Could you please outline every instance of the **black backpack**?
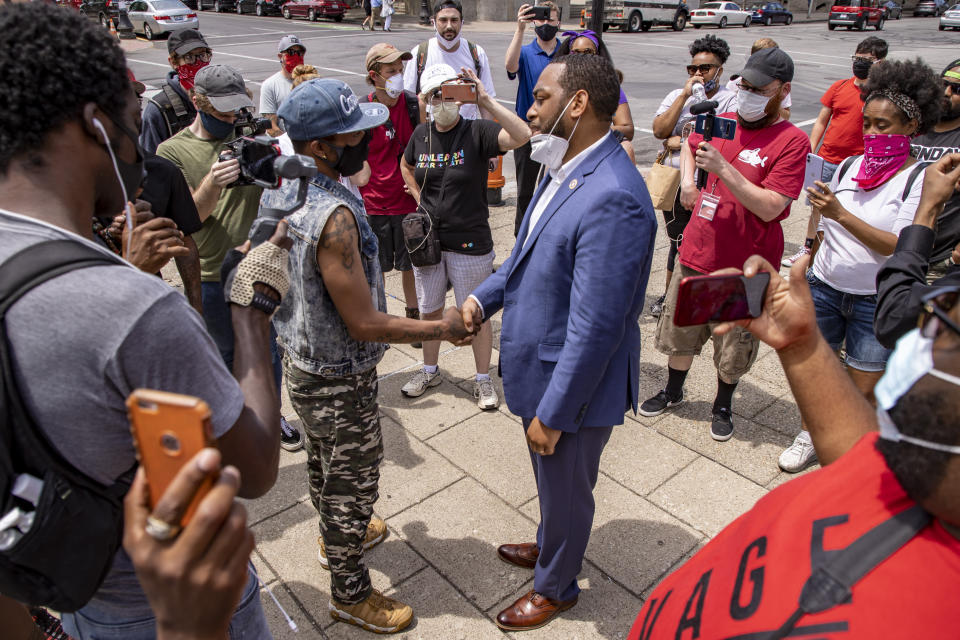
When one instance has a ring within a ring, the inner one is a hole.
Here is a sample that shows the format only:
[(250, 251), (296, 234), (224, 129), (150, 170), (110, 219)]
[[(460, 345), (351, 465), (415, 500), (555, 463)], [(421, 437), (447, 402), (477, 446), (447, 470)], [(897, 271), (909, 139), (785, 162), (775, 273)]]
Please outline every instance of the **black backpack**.
[(5, 325), (6, 312), (27, 292), (43, 282), (75, 269), (123, 263), (118, 259), (72, 240), (54, 240), (35, 244), (15, 254), (0, 265), (0, 432), (0, 594), (28, 604), (47, 606), (62, 612), (76, 611), (91, 599), (107, 574), (121, 542), (123, 523), (123, 498), (132, 479), (133, 468), (111, 486), (104, 486), (83, 474), (61, 456), (32, 419), (22, 401), (14, 374)]
[(147, 100), (159, 109), (165, 120), (168, 132), (168, 139), (191, 124), (197, 116), (192, 104), (188, 107), (173, 87), (166, 80), (161, 86), (161, 91)]

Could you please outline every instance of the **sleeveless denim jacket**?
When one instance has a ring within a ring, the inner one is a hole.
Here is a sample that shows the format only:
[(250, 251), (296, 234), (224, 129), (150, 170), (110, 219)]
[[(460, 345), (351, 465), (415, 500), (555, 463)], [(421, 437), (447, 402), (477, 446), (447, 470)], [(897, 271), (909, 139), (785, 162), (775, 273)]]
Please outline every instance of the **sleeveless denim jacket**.
[[(363, 203), (341, 184), (321, 174), (311, 181), (304, 206), (286, 218), (293, 244), (289, 254), (290, 288), (273, 318), (279, 342), (295, 366), (305, 371), (319, 376), (338, 377), (357, 375), (377, 365), (388, 346), (382, 343), (360, 342), (353, 339), (324, 285), (316, 259), (318, 241), (326, 222), (337, 207), (344, 206), (353, 213), (359, 232), (361, 263), (375, 310), (387, 312), (383, 277), (378, 257), (378, 241), (369, 224)], [(299, 181), (285, 181), (279, 190), (264, 190), (260, 207), (282, 208), (291, 206), (296, 200)]]

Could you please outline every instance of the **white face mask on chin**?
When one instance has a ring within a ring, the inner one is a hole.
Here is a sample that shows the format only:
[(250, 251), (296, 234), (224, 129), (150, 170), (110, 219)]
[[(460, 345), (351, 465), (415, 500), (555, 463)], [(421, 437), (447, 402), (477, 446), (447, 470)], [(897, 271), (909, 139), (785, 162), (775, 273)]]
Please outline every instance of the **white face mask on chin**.
[[(549, 133), (542, 133), (532, 136), (530, 140), (531, 146), (530, 160), (538, 162), (551, 171), (561, 167), (569, 145), (569, 140), (552, 134), (574, 99), (571, 98), (552, 127)], [(579, 118), (569, 136), (572, 138), (579, 123)]]
[(453, 40), (446, 40), (438, 31), (436, 34), (436, 38), (441, 47), (446, 50), (450, 51), (454, 49), (458, 46), (460, 42), (461, 34), (458, 32), (456, 36)]
[(747, 122), (756, 122), (767, 116), (766, 108), (770, 100), (770, 97), (757, 94), (746, 90), (740, 89), (738, 92), (738, 113), (743, 120)]

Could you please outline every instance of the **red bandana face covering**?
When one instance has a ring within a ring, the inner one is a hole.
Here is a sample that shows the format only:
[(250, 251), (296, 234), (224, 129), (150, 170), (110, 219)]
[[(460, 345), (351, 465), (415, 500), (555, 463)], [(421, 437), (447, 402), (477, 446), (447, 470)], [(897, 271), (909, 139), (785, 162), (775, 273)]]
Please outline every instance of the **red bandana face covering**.
[(289, 53), (284, 56), (283, 63), (283, 67), (288, 73), (292, 73), (296, 67), (303, 64), (304, 56), (299, 54), (289, 54)]
[(872, 134), (864, 136), (864, 157), (859, 172), (853, 179), (862, 189), (871, 189), (881, 185), (894, 176), (910, 155), (910, 136), (899, 134)]
[(194, 87), (194, 79), (198, 71), (208, 65), (210, 63), (199, 60), (192, 64), (182, 64), (177, 68), (177, 72), (180, 83), (183, 88), (188, 91)]

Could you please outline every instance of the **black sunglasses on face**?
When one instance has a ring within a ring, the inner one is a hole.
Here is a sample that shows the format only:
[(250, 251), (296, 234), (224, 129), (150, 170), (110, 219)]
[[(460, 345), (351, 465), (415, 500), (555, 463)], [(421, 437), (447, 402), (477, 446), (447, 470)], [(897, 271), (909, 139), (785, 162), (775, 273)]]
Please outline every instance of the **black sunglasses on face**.
[(922, 308), (918, 318), (918, 326), (923, 336), (927, 338), (935, 338), (941, 334), (944, 326), (960, 336), (960, 326), (950, 317), (949, 312), (955, 307), (960, 296), (960, 287), (946, 287), (937, 289), (931, 292), (922, 299)]
[(685, 66), (689, 75), (695, 75), (698, 71), (702, 75), (707, 73), (711, 70), (715, 68), (719, 67), (719, 65), (713, 64), (693, 64)]

